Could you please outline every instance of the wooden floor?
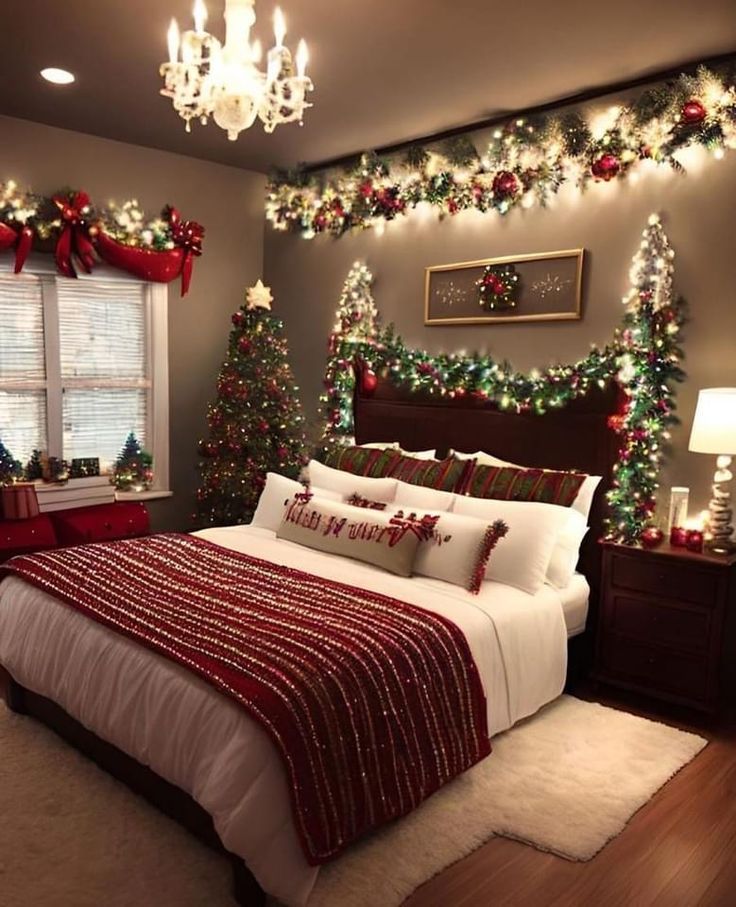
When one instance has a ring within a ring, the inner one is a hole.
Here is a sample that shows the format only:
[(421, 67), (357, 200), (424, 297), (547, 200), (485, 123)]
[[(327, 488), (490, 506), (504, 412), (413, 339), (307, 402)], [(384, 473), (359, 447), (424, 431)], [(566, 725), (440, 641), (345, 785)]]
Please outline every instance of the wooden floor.
[[(574, 863), (507, 839), (496, 838), (424, 885), (406, 903), (404, 907), (546, 907), (552, 905), (579, 907), (695, 907), (736, 907), (736, 721), (732, 717), (707, 725), (687, 714), (653, 709), (623, 694), (591, 697), (609, 704), (700, 733), (711, 741), (703, 751), (634, 816), (627, 828), (588, 863)], [(576, 690), (576, 694), (588, 699), (587, 690)]]

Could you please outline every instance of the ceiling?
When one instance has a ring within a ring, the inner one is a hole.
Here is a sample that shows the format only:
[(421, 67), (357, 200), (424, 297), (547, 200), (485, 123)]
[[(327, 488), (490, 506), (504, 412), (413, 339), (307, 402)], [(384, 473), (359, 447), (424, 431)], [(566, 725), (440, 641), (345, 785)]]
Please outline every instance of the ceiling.
[[(281, 0), (289, 29), (286, 42), (294, 49), (299, 36), (307, 38), (312, 61), (308, 70), (315, 83), (314, 108), (307, 112), (304, 125), (280, 126), (268, 137), (258, 124), (231, 143), (217, 126), (198, 127), (188, 136), (169, 101), (159, 96), (158, 64), (166, 57), (165, 34), (172, 14), (189, 27), (191, 2), (183, 0), (10, 0), (12, 15), (5, 8), (0, 113), (254, 170), (323, 160), (416, 137), (549, 101), (582, 90), (666, 69), (686, 61), (736, 50), (736, 8), (731, 0), (619, 0), (614, 4), (584, 0), (523, 0), (511, 3), (485, 0)], [(270, 17), (276, 0), (256, 0), (256, 33), (268, 47), (272, 44)], [(66, 68), (78, 75), (76, 84), (66, 87), (51, 86), (37, 74), (46, 65)], [(222, 37), (224, 0), (207, 0), (210, 30)]]

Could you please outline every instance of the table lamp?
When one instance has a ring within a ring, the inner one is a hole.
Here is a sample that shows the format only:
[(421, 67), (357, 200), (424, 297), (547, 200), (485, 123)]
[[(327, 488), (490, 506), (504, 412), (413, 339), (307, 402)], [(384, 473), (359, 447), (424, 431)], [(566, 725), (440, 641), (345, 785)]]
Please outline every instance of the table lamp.
[(726, 553), (734, 550), (731, 538), (733, 531), (730, 493), (723, 485), (730, 482), (733, 476), (730, 470), (732, 455), (736, 454), (736, 387), (700, 389), (689, 444), (690, 451), (717, 455), (717, 466), (712, 487), (712, 497), (709, 504), (708, 532), (711, 538), (708, 548), (717, 553)]

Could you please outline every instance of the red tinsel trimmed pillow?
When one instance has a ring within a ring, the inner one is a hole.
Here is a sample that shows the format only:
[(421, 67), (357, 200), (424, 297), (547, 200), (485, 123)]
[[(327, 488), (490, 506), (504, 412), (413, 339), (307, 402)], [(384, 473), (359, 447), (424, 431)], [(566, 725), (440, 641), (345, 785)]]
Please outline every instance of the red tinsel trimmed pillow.
[(477, 465), (471, 460), (473, 464), (465, 476), (462, 488), (457, 489), (459, 493), (474, 497), (490, 499), (540, 502), (570, 507), (573, 503), (587, 475), (580, 473), (559, 471), (537, 468), (524, 468)]
[(466, 477), (474, 464), (474, 460), (464, 461), (451, 457), (441, 460), (426, 460), (404, 455), (400, 455), (393, 463), (389, 472), (384, 474), (388, 477), (393, 478), (410, 484), (448, 492), (460, 491), (466, 483)]
[(324, 462), (327, 466), (361, 476), (375, 478), (381, 478), (387, 476), (394, 464), (401, 456), (398, 450), (392, 449), (380, 449), (357, 446), (333, 447), (325, 457)]

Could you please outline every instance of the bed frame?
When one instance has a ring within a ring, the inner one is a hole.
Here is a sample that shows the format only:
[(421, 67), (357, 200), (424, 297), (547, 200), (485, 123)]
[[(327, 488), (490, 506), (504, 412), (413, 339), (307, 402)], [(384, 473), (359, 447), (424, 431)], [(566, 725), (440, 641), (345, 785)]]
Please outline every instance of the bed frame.
[[(568, 678), (586, 667), (597, 610), (601, 555), (598, 540), (602, 535), (605, 492), (610, 482), (620, 443), (609, 425), (609, 416), (620, 410), (620, 392), (616, 384), (591, 393), (561, 410), (542, 415), (521, 415), (499, 411), (484, 401), (427, 397), (401, 390), (382, 380), (371, 394), (362, 391), (361, 364), (356, 363), (356, 391), (354, 399), (355, 434), (357, 443), (380, 440), (397, 441), (407, 450), (435, 448), (442, 457), (451, 447), (463, 451), (483, 450), (510, 461), (526, 465), (562, 469), (576, 469), (605, 477), (596, 494), (591, 513), (591, 529), (584, 543), (578, 569), (586, 575), (591, 587), (589, 629), (571, 643)], [(0, 665), (0, 690), (11, 710), (37, 718), (119, 780), (194, 833), (202, 841), (225, 855), (232, 862), (234, 898), (244, 907), (260, 907), (267, 902), (264, 893), (241, 859), (225, 850), (216, 833), (210, 815), (187, 794), (118, 749), (94, 735), (52, 701), (20, 686)]]

